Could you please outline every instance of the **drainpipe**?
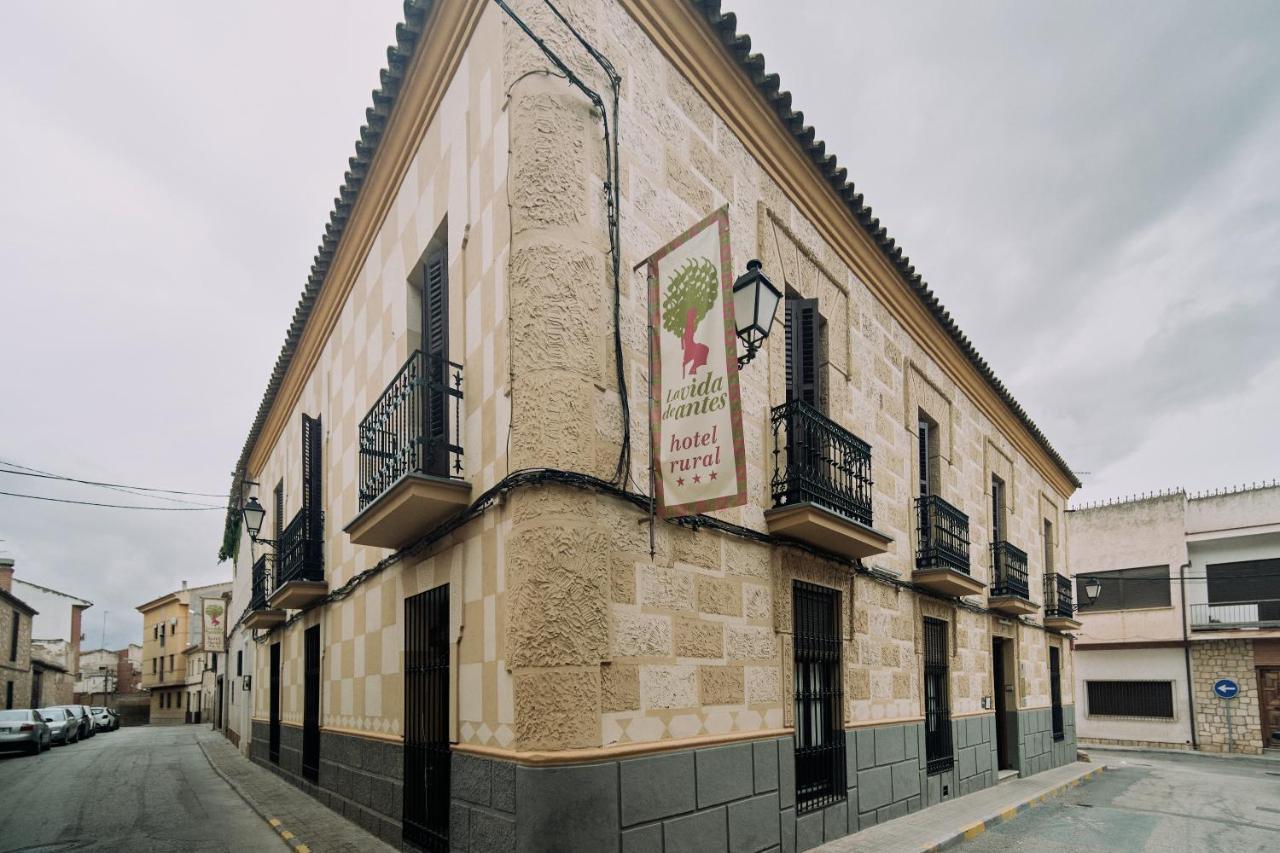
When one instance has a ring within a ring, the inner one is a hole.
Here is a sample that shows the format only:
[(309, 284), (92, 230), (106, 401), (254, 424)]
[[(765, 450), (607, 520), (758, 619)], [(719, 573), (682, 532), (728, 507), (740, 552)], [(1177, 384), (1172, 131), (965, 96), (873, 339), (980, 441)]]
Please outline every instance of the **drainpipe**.
[(1192, 683), (1192, 670), (1188, 631), (1188, 609), (1185, 595), (1186, 591), (1185, 582), (1185, 569), (1190, 567), (1192, 563), (1188, 562), (1179, 566), (1179, 574), (1184, 655), (1187, 686), (1187, 692), (1191, 738), (1193, 749), (1198, 751), (1194, 704), (1194, 695)]

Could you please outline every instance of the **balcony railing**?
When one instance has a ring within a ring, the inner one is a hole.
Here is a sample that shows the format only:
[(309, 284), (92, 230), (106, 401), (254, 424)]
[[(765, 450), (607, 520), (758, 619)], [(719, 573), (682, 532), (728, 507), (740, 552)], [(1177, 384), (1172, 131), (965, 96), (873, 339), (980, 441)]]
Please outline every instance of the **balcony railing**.
[(771, 488), (774, 507), (780, 507), (803, 503), (813, 503), (853, 519), (869, 527), (872, 523), (871, 449), (869, 445), (806, 403), (795, 400), (772, 409), (775, 465)]
[(259, 557), (252, 566), (250, 610), (254, 611), (267, 609), (267, 599), (271, 591), (270, 582), (270, 571), (266, 554)]
[(360, 469), (359, 502), (361, 511), (373, 502), (406, 474), (416, 473), (461, 480), (463, 448), (460, 443), (462, 408), (462, 365), (415, 350), (359, 425)]
[(303, 507), (284, 529), (279, 541), (274, 591), (293, 581), (324, 582), (323, 547), (322, 539), (323, 515), (322, 510)]
[(1011, 596), (1029, 600), (1029, 588), (1026, 553), (1007, 542), (1001, 541), (992, 544), (993, 583), (990, 595), (994, 597)]
[(1056, 574), (1046, 574), (1044, 581), (1044, 612), (1046, 618), (1074, 619), (1074, 609), (1072, 583), (1070, 578)]
[(950, 568), (968, 575), (970, 571), (968, 524), (968, 516), (935, 494), (917, 498), (916, 503), (919, 539), (916, 557), (916, 569)]
[(1280, 627), (1280, 599), (1245, 602), (1198, 604), (1190, 605), (1191, 628), (1199, 630), (1210, 630), (1236, 628)]

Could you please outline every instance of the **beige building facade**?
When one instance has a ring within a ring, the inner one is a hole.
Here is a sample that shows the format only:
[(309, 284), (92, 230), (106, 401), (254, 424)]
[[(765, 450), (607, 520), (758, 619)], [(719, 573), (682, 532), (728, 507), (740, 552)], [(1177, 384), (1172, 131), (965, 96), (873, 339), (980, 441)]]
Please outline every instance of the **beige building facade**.
[[(954, 324), (744, 43), (708, 3), (565, 2), (565, 17), (619, 76), (617, 112), (606, 68), (544, 4), (464, 2), (411, 8), (300, 309), (238, 467), (233, 493), (266, 511), (254, 544), (233, 505), (223, 548), (235, 565), (231, 635), (252, 648), (250, 755), (397, 845), (489, 849), (802, 849), (932, 804), (1074, 760), (1073, 621), (1065, 509), (1077, 480)], [(787, 298), (763, 350), (740, 373), (748, 503), (690, 518), (652, 521), (648, 508), (647, 287), (638, 263), (718, 208), (726, 208), (734, 273), (754, 257)], [(818, 436), (820, 462), (795, 450), (801, 429)], [(610, 190), (616, 188), (616, 257), (612, 254)], [(788, 348), (810, 343), (788, 378)], [(565, 72), (600, 95), (600, 109)]]
[[(1078, 735), (1083, 742), (1254, 754), (1280, 747), (1280, 488), (1275, 484), (1254, 485), (1189, 495), (1182, 490), (1074, 509), (1067, 514), (1073, 553), (1071, 571), (1079, 585), (1092, 576), (1102, 583), (1099, 599), (1081, 609), (1076, 676)], [(1215, 692), (1215, 685), (1224, 679), (1235, 684), (1239, 693), (1228, 699)]]

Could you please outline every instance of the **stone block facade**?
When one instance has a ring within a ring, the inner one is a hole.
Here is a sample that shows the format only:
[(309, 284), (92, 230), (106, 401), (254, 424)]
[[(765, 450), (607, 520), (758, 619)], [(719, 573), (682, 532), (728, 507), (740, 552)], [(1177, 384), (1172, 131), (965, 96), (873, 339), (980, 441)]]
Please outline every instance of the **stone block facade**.
[[(1198, 745), (1202, 751), (1262, 754), (1260, 737), (1261, 725), (1258, 682), (1253, 649), (1254, 641), (1245, 639), (1198, 641), (1191, 644), (1193, 678), (1192, 685)], [(1236, 698), (1229, 700), (1220, 699), (1213, 690), (1214, 682), (1228, 677), (1238, 684), (1239, 692)]]
[[(31, 658), (32, 644), (32, 617), (29, 609), (18, 600), (0, 595), (0, 671), (0, 707), (30, 708), (33, 675)], [(15, 621), (17, 625), (16, 643), (12, 643)]]

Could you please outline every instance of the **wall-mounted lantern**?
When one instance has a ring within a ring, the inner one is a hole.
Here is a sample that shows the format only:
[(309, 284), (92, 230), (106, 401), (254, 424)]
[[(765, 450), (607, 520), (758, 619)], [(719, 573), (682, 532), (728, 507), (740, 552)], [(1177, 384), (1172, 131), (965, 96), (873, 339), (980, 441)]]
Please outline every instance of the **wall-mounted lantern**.
[(752, 258), (747, 265), (747, 271), (734, 282), (733, 291), (736, 331), (746, 349), (745, 355), (738, 357), (738, 367), (743, 367), (752, 360), (770, 333), (782, 294), (761, 270), (761, 261)]

